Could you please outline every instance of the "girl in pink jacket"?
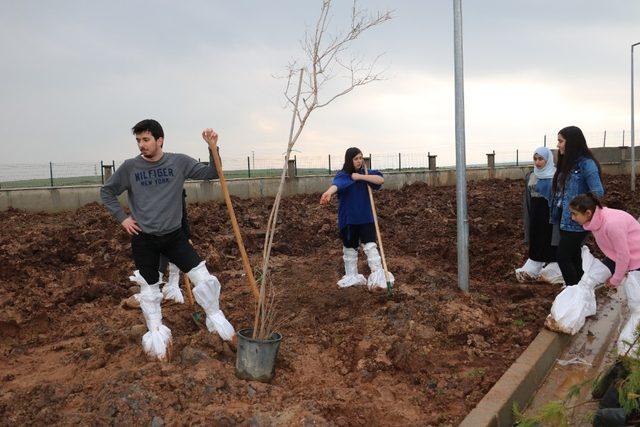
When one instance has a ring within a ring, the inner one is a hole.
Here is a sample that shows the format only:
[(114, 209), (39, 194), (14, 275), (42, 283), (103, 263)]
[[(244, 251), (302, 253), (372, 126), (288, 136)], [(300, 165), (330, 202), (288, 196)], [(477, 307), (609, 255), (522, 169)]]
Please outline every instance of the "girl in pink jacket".
[(582, 225), (585, 230), (591, 231), (595, 238), (597, 245), (606, 257), (602, 262), (611, 270), (612, 276), (607, 282), (608, 286), (616, 287), (622, 282), (629, 271), (640, 270), (640, 224), (635, 218), (625, 211), (603, 207), (600, 201), (591, 193), (577, 195), (569, 204), (572, 219)]

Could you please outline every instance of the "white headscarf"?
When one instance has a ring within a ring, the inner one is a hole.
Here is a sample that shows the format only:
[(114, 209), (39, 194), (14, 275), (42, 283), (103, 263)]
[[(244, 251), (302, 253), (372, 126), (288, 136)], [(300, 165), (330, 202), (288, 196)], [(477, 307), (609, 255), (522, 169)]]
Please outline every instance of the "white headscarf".
[(540, 147), (535, 150), (534, 154), (536, 154), (542, 157), (546, 160), (545, 167), (541, 168), (534, 167), (534, 172), (535, 176), (539, 179), (546, 179), (553, 178), (556, 171), (553, 155), (550, 149), (546, 147)]

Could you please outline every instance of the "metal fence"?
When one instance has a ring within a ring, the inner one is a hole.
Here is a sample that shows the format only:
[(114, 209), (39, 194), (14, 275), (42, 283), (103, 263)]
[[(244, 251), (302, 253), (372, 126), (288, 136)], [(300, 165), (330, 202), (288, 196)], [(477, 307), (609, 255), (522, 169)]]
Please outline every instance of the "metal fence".
[[(102, 184), (121, 162), (112, 160), (95, 162), (53, 162), (38, 164), (0, 164), (0, 188), (15, 188), (96, 184)], [(488, 154), (493, 154), (495, 165), (527, 165), (532, 163), (533, 151), (540, 146), (556, 147), (556, 137), (554, 133), (553, 137), (546, 135), (535, 140), (524, 141), (520, 139), (509, 149), (502, 148), (497, 150), (491, 148), (509, 146), (508, 141), (471, 142), (467, 149), (467, 167), (486, 167), (488, 163)], [(429, 168), (429, 156), (437, 156), (437, 168), (455, 167), (454, 143), (448, 145), (434, 145), (434, 152), (362, 153), (367, 157), (371, 157), (371, 168), (387, 171), (425, 170)], [(280, 175), (284, 164), (284, 156), (267, 156), (222, 157), (226, 178), (241, 178), (272, 177)], [(344, 161), (344, 154), (310, 155), (296, 152), (292, 157), (295, 162), (296, 176), (332, 174), (341, 169)], [(624, 131), (586, 134), (590, 147), (612, 147), (629, 145), (628, 131)]]

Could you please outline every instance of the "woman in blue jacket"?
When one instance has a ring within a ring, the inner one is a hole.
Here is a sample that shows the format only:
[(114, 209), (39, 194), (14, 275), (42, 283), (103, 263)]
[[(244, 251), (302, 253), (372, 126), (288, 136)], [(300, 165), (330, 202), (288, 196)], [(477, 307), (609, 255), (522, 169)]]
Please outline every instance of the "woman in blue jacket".
[[(343, 168), (336, 175), (329, 189), (322, 194), (320, 204), (329, 204), (333, 194), (337, 193), (339, 201), (338, 214), (338, 224), (343, 243), (343, 258), (345, 266), (345, 275), (338, 283), (339, 288), (367, 284), (370, 290), (377, 287), (386, 289), (386, 280), (376, 242), (376, 234), (372, 210), (369, 198), (367, 186), (375, 190), (380, 189), (384, 181), (383, 175), (379, 171), (371, 170), (365, 175), (364, 168), (364, 159), (362, 153), (358, 148), (353, 147), (346, 150)], [(358, 250), (361, 243), (363, 247), (371, 273), (367, 281), (358, 271), (357, 264)], [(389, 273), (390, 282), (394, 281), (393, 275)]]
[(591, 192), (600, 198), (604, 195), (604, 191), (601, 179), (600, 165), (587, 146), (586, 140), (580, 128), (573, 126), (568, 126), (558, 132), (558, 156), (557, 169), (553, 179), (553, 200), (551, 206), (550, 223), (560, 225), (560, 236), (557, 255), (557, 261), (567, 287), (578, 283), (583, 273), (582, 268), (581, 247), (588, 233), (580, 224), (572, 220), (569, 204), (572, 199), (579, 194)]

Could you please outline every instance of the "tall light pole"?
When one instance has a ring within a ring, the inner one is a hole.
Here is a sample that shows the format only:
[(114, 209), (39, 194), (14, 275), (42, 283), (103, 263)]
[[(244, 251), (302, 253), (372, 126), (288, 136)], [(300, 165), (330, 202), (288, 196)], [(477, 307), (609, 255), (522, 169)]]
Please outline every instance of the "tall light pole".
[(455, 127), (456, 149), (456, 192), (457, 214), (457, 248), (458, 280), (459, 288), (465, 292), (469, 292), (469, 264), (468, 243), (469, 235), (468, 228), (467, 205), (466, 166), (465, 139), (464, 106), (463, 48), (462, 35), (462, 9), (461, 0), (453, 0), (454, 24), (454, 57), (455, 79)]
[(635, 164), (635, 146), (634, 105), (634, 47), (640, 44), (640, 42), (631, 45), (631, 191), (635, 192), (636, 171)]

